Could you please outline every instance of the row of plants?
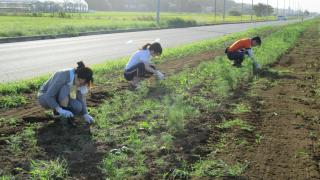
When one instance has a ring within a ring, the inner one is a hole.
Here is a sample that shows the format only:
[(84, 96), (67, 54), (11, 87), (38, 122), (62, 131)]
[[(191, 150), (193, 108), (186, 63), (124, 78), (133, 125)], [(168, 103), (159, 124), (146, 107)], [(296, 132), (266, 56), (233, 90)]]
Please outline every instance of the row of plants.
[[(129, 176), (139, 178), (144, 177), (148, 172), (148, 167), (144, 162), (151, 161), (155, 162), (156, 169), (163, 174), (157, 174), (157, 178), (162, 177), (182, 178), (191, 177), (222, 176), (236, 176), (241, 174), (245, 170), (246, 164), (241, 164), (229, 165), (221, 160), (215, 158), (214, 153), (218, 147), (214, 146), (210, 153), (206, 156), (202, 157), (196, 163), (191, 164), (180, 155), (183, 153), (176, 150), (174, 142), (181, 134), (186, 135), (187, 130), (186, 125), (196, 119), (201, 119), (204, 114), (214, 111), (218, 108), (223, 101), (233, 94), (235, 89), (243, 82), (247, 82), (252, 76), (252, 65), (250, 61), (246, 61), (243, 68), (239, 69), (232, 67), (227, 59), (223, 57), (218, 57), (209, 62), (205, 62), (194, 68), (187, 69), (175, 75), (169, 77), (158, 84), (149, 84), (146, 82), (141, 86), (137, 92), (128, 91), (115, 93), (113, 99), (104, 103), (97, 109), (91, 109), (97, 120), (92, 129), (93, 134), (98, 142), (114, 142), (116, 151), (110, 151), (102, 162), (100, 167), (105, 174), (107, 178), (124, 178)], [(296, 40), (300, 35), (311, 23), (291, 25), (280, 30), (265, 38), (262, 47), (255, 51), (260, 64), (265, 65), (275, 62), (280, 56), (293, 46)], [(254, 128), (245, 124), (242, 120), (236, 119), (221, 123), (218, 128), (229, 128), (233, 126), (240, 126), (243, 130), (250, 131)], [(175, 162), (178, 162), (173, 171), (167, 172), (165, 162), (171, 162), (173, 157)], [(122, 151), (122, 147), (126, 147), (126, 151)], [(164, 151), (164, 155), (158, 156)]]

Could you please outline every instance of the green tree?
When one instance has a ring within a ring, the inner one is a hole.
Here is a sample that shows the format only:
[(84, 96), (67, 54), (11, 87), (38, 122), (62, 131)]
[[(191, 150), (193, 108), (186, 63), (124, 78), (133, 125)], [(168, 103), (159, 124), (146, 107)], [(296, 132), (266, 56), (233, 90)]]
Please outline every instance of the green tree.
[(263, 4), (261, 3), (257, 4), (259, 5), (254, 5), (253, 10), (254, 8), (255, 15), (259, 17), (264, 16), (268, 16), (272, 14), (273, 14), (274, 10), (274, 8), (272, 6)]

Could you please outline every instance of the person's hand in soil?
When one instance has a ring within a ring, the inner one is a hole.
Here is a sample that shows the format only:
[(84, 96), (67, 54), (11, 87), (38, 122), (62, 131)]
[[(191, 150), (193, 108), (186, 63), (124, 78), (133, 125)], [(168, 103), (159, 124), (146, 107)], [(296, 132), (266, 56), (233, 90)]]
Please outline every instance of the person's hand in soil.
[(156, 70), (155, 75), (158, 80), (164, 80), (165, 78), (164, 74), (162, 72), (158, 71), (157, 72)]
[(60, 107), (58, 107), (57, 109), (56, 107), (56, 111), (60, 114), (59, 115), (64, 118), (69, 118), (74, 117), (74, 114), (71, 112), (67, 110), (65, 110)]
[(89, 124), (92, 124), (94, 121), (93, 117), (88, 114), (84, 114), (86, 115), (83, 115), (84, 120)]

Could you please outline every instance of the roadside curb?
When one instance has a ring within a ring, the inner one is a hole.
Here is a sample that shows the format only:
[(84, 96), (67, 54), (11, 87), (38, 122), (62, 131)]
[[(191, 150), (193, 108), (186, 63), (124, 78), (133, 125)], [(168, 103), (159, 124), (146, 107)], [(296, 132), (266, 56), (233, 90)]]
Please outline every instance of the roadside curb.
[[(122, 33), (132, 32), (147, 31), (155, 30), (172, 29), (186, 28), (193, 27), (211, 26), (215, 25), (236, 24), (254, 23), (261, 22), (268, 22), (266, 21), (252, 21), (254, 22), (248, 21), (245, 21), (241, 22), (229, 22), (213, 24), (206, 24), (191, 26), (174, 27), (154, 28), (148, 28), (132, 29), (112, 30), (97, 31), (85, 32), (76, 33), (72, 34), (68, 33), (68, 34), (48, 35), (28, 36), (12, 37), (4, 38), (0, 38), (0, 44), (9, 43), (19, 42), (30, 41), (53, 39), (55, 39), (66, 38), (84, 36), (97, 35), (105, 34)], [(275, 20), (268, 20), (271, 21), (277, 21)]]

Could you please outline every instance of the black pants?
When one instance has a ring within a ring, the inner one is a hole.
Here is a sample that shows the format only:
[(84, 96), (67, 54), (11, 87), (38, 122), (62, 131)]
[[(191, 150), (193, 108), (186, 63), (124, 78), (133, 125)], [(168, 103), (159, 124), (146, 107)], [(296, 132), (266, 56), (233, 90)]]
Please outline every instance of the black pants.
[(238, 51), (236, 52), (227, 52), (227, 55), (228, 59), (234, 61), (234, 65), (237, 66), (241, 66), (242, 63), (244, 59), (244, 57), (246, 53), (246, 51)]
[[(125, 69), (124, 76), (127, 81), (129, 81), (133, 80), (134, 77), (138, 77), (147, 78), (151, 77), (153, 74), (153, 73), (146, 70), (145, 68), (145, 64), (144, 63), (140, 63), (136, 65), (126, 70)], [(151, 68), (156, 69), (155, 67), (151, 65)]]

